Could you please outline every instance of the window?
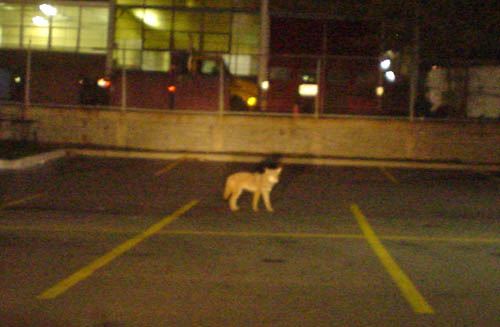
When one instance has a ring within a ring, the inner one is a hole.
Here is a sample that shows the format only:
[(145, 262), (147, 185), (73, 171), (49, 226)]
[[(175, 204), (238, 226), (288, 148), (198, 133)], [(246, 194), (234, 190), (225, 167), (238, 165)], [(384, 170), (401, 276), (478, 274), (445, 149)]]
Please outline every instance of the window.
[(229, 35), (227, 34), (211, 34), (205, 33), (203, 43), (204, 43), (203, 50), (209, 52), (229, 52)]
[(108, 7), (95, 6), (67, 5), (60, 5), (54, 4), (56, 11), (53, 16), (43, 12), (38, 5), (22, 5), (0, 2), (0, 47), (24, 48), (30, 47), (34, 49), (49, 49), (72, 52), (76, 51), (88, 53), (105, 53), (107, 44), (108, 16)]
[(232, 28), (232, 36), (231, 53), (253, 54), (257, 54), (259, 50), (260, 21), (260, 17), (257, 15), (243, 14), (234, 14)]
[(191, 32), (201, 32), (201, 13), (182, 11), (176, 11), (174, 18), (174, 25), (176, 31)]
[(142, 49), (142, 24), (140, 20), (138, 20), (134, 14), (133, 9), (121, 9), (117, 11), (116, 28), (115, 37), (115, 41), (120, 49)]
[(198, 33), (176, 32), (174, 34), (174, 49), (177, 50), (194, 50), (199, 51), (200, 49), (200, 34)]
[(100, 52), (101, 53), (105, 51), (107, 46), (107, 36), (108, 8), (102, 8), (82, 7), (81, 14), (81, 22), (79, 51), (86, 53)]
[(245, 55), (224, 55), (223, 58), (225, 63), (228, 67), (231, 74), (241, 76), (255, 76), (257, 73), (257, 61), (255, 56)]
[[(128, 5), (118, 8), (116, 16), (115, 42), (118, 46), (115, 56), (118, 62), (130, 66), (138, 65), (144, 69), (153, 70), (156, 64), (159, 70), (163, 70), (170, 65), (167, 62), (167, 54), (172, 51), (189, 51), (243, 54), (258, 54), (260, 23), (258, 14), (238, 13), (231, 11), (231, 6), (235, 4), (247, 4), (253, 1), (219, 0), (193, 0), (153, 1), (145, 0), (141, 1), (118, 1), (118, 5)], [(255, 58), (248, 57), (232, 64), (238, 71), (245, 75), (254, 70)], [(139, 51), (143, 54), (139, 56), (130, 54), (130, 50)], [(202, 10), (208, 7), (218, 10)]]
[(170, 40), (172, 28), (172, 12), (164, 10), (156, 10), (148, 9), (145, 11), (144, 30), (144, 49), (156, 49), (158, 50), (163, 49), (170, 50)]
[(168, 71), (170, 68), (170, 53), (162, 51), (143, 51), (143, 58), (142, 68), (143, 70), (160, 71)]
[(18, 4), (0, 3), (0, 46), (5, 47), (18, 47), (20, 40), (21, 12), (21, 6)]
[(231, 29), (231, 13), (207, 13), (209, 12), (203, 14), (203, 31), (208, 32), (230, 33)]
[(78, 7), (57, 6), (57, 13), (54, 17), (49, 17), (49, 27), (51, 30), (50, 42), (49, 47), (51, 48), (64, 50), (66, 49), (70, 51), (74, 50), (77, 46), (78, 33), (80, 8)]

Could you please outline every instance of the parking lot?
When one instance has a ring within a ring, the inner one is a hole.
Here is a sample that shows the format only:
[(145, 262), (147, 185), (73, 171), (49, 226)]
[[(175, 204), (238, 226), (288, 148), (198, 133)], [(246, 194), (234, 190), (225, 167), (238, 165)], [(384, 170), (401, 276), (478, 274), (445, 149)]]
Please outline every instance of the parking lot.
[(275, 212), (267, 212), (261, 201), (259, 213), (251, 211), (251, 195), (247, 192), (239, 199), (240, 211), (232, 212), (222, 197), (225, 178), (234, 171), (254, 169), (255, 164), (188, 160), (155, 160), (83, 157), (63, 158), (36, 168), (19, 171), (0, 171), (0, 316), (1, 326), (105, 326), (109, 327), (168, 326), (500, 326), (500, 224), (499, 177), (497, 173), (466, 170), (441, 170), (398, 168), (300, 165), (285, 164), (280, 181), (270, 194)]

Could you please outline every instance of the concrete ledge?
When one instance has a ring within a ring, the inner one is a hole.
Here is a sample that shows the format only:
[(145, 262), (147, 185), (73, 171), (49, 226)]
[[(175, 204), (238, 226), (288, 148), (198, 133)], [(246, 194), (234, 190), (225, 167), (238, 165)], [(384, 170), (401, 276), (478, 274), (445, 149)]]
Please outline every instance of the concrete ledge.
[[(69, 156), (83, 156), (117, 158), (129, 158), (163, 160), (192, 160), (225, 162), (236, 162), (257, 163), (269, 157), (268, 155), (260, 154), (228, 153), (163, 152), (145, 151), (112, 150), (106, 149), (63, 149), (14, 160), (0, 160), (0, 169), (24, 169), (44, 164), (49, 161)], [(480, 163), (470, 163), (427, 161), (389, 160), (362, 158), (313, 157), (299, 156), (292, 156), (282, 155), (280, 161), (285, 164), (322, 165), (333, 166), (376, 167), (421, 169), (466, 170), (500, 172), (500, 164)]]
[(12, 160), (8, 160), (0, 159), (0, 169), (24, 169), (33, 167), (38, 165), (42, 165), (49, 161), (64, 157), (68, 154), (66, 150), (56, 150), (49, 152)]

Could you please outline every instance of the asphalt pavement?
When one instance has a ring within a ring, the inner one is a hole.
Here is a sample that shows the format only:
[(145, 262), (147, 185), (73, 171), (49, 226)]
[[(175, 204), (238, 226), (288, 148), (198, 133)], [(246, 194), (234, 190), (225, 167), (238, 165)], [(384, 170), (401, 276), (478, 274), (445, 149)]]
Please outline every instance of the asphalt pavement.
[(281, 179), (270, 195), (275, 212), (266, 212), (262, 202), (258, 213), (251, 210), (251, 194), (245, 193), (240, 199), (240, 212), (231, 212), (222, 195), (225, 178), (235, 171), (255, 169), (256, 163), (201, 161), (183, 157), (173, 160), (74, 156), (57, 159), (28, 169), (0, 171), (0, 326), (95, 327), (178, 326), (500, 326), (500, 226), (499, 175), (493, 171), (422, 169), (372, 166), (368, 167), (285, 164)]

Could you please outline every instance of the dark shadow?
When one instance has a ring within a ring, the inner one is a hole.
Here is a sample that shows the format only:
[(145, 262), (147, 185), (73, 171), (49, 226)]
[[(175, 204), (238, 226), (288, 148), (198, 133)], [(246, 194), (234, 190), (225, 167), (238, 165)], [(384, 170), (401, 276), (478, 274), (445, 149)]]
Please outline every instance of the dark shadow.
[(282, 165), (281, 160), (283, 156), (282, 154), (271, 154), (263, 159), (263, 160), (256, 165), (254, 171), (256, 172), (263, 173), (265, 168), (275, 169)]

